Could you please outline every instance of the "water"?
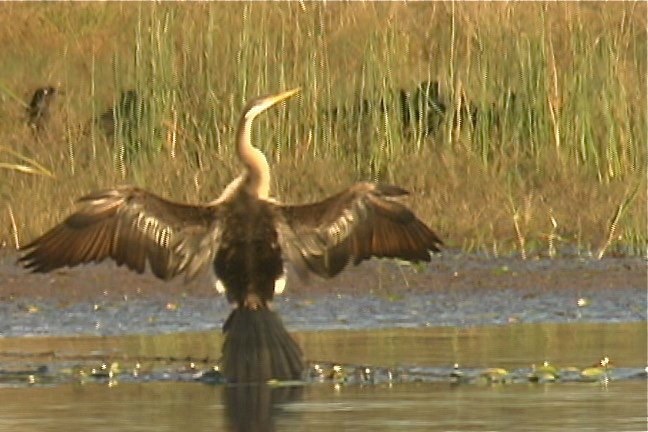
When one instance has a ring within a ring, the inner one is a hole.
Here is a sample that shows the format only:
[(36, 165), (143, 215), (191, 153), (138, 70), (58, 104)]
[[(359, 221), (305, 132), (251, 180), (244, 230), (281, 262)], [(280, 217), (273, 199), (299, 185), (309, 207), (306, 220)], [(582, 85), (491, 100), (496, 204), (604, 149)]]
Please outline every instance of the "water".
[[(224, 385), (213, 368), (219, 357), (223, 337), (219, 329), (230, 310), (225, 300), (215, 296), (207, 280), (185, 286), (178, 280), (163, 284), (149, 275), (136, 275), (109, 264), (60, 271), (45, 275), (29, 275), (14, 265), (15, 257), (0, 258), (0, 432), (65, 431), (322, 431), (646, 431), (647, 356), (646, 264), (644, 259), (481, 260), (475, 257), (442, 256), (424, 269), (400, 267), (390, 262), (368, 262), (320, 285), (289, 287), (289, 294), (276, 302), (276, 308), (304, 350), (310, 365), (306, 382), (237, 387)], [(607, 358), (608, 367), (590, 367)]]
[[(457, 386), (429, 383), (371, 387), (348, 386), (338, 390), (327, 384), (305, 386), (301, 400), (270, 409), (267, 405), (251, 413), (249, 404), (241, 417), (251, 423), (232, 430), (266, 430), (289, 431), (351, 431), (360, 430), (383, 431), (509, 431), (646, 431), (645, 408), (645, 381), (627, 381), (607, 385), (593, 384), (558, 384), (494, 386)], [(15, 431), (69, 431), (71, 427), (84, 431), (212, 431), (227, 430), (233, 425), (228, 420), (222, 387), (185, 383), (154, 382), (118, 385), (111, 388), (100, 385), (67, 385), (54, 388), (4, 389), (1, 394), (3, 403), (0, 409), (0, 430)], [(255, 429), (255, 419), (262, 423)]]
[[(303, 332), (295, 334), (312, 363), (330, 370), (334, 361), (347, 374), (335, 379), (317, 376), (304, 385), (279, 387), (257, 386), (233, 387), (196, 381), (200, 371), (207, 371), (221, 348), (219, 332), (103, 337), (0, 338), (0, 362), (6, 372), (0, 388), (0, 431), (69, 431), (71, 426), (84, 431), (268, 430), (315, 431), (368, 430), (374, 431), (485, 430), (555, 431), (571, 430), (614, 431), (646, 430), (646, 323), (640, 321), (625, 323), (582, 323), (518, 324), (463, 328), (441, 327), (409, 329)], [(556, 382), (530, 382), (531, 364), (539, 365), (548, 360), (559, 370)], [(614, 366), (589, 379), (583, 378), (580, 371), (607, 355)], [(119, 363), (119, 371), (111, 378), (104, 376), (92, 377), (90, 371), (103, 363)], [(353, 373), (368, 368), (374, 376), (363, 381)], [(490, 375), (490, 368), (506, 368), (507, 378)], [(453, 378), (454, 363), (459, 363), (460, 379)]]

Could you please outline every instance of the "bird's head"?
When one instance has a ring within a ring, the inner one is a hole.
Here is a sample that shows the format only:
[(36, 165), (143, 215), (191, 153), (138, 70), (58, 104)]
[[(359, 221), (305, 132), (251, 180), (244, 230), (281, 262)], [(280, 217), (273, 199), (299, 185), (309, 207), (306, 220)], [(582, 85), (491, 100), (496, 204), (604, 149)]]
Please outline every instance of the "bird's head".
[(294, 89), (275, 94), (258, 97), (250, 101), (245, 108), (243, 112), (243, 117), (249, 122), (250, 122), (261, 113), (278, 103), (294, 95), (300, 91), (300, 88), (294, 88)]

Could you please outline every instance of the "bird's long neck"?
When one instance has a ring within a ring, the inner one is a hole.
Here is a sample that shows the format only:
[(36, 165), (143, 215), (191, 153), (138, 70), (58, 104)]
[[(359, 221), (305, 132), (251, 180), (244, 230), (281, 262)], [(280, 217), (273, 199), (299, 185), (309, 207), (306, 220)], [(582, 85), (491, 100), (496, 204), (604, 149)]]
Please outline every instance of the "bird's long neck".
[(260, 198), (267, 198), (269, 194), (270, 178), (270, 169), (266, 159), (262, 152), (258, 149), (252, 146), (251, 141), (252, 118), (247, 118), (247, 116), (243, 116), (239, 124), (237, 140), (237, 150), (239, 158), (247, 170), (245, 178), (244, 186), (247, 192)]

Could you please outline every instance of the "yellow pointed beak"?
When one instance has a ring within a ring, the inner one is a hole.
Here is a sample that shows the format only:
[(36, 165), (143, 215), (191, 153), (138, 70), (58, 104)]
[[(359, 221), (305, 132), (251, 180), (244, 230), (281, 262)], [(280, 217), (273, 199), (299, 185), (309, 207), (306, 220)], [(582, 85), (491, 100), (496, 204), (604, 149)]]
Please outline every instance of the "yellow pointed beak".
[(271, 100), (269, 107), (276, 104), (294, 95), (300, 91), (302, 89), (299, 87), (296, 88), (282, 92), (278, 94), (267, 97)]
[(291, 90), (285, 91), (277, 94), (258, 97), (248, 103), (243, 112), (243, 116), (250, 121), (258, 115), (274, 105), (298, 93), (301, 89), (299, 87)]

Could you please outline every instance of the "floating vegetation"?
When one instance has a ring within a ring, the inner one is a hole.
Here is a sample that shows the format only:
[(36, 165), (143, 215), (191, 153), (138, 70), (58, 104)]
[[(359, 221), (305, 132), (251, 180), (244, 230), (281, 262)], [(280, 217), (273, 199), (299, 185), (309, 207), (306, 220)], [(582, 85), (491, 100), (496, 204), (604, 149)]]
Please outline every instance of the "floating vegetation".
[[(602, 382), (637, 379), (648, 380), (648, 368), (613, 368), (607, 356), (593, 366), (581, 368), (575, 366), (557, 367), (545, 360), (540, 366), (532, 365), (526, 368), (508, 369), (497, 367), (480, 368), (462, 367), (457, 364), (447, 367), (404, 366), (390, 367), (344, 364), (325, 362), (311, 362), (304, 374), (304, 380), (286, 382), (274, 380), (267, 383), (276, 386), (328, 383), (340, 386), (392, 384), (420, 382), (428, 383), (441, 382), (456, 385), (506, 385), (526, 383), (536, 383), (541, 384), (575, 382)], [(224, 385), (226, 381), (217, 365), (200, 365), (191, 361), (167, 361), (149, 362), (149, 367), (143, 367), (140, 361), (124, 364), (114, 361), (38, 364), (13, 364), (0, 366), (0, 385), (46, 385), (76, 382), (84, 384), (103, 383), (113, 386), (120, 382), (150, 382), (163, 381), (198, 382), (215, 385)]]
[(610, 362), (609, 358), (606, 356), (600, 360), (597, 364), (583, 369), (580, 374), (581, 378), (587, 381), (607, 381), (609, 377), (609, 373), (613, 366)]
[(559, 372), (557, 368), (552, 365), (547, 361), (544, 361), (542, 365), (538, 367), (534, 364), (531, 371), (528, 376), (530, 382), (552, 382), (559, 378)]

